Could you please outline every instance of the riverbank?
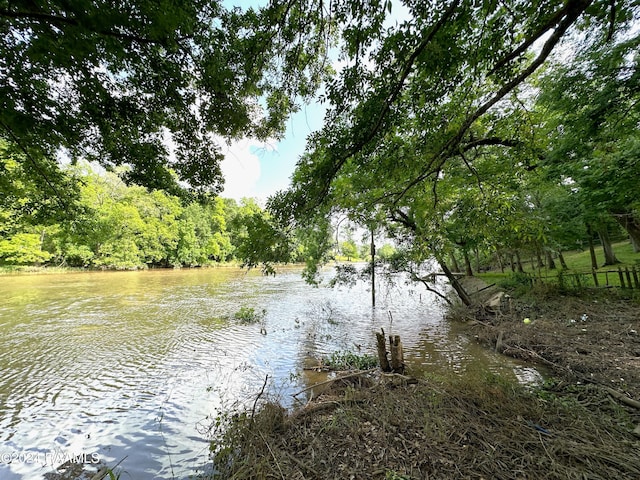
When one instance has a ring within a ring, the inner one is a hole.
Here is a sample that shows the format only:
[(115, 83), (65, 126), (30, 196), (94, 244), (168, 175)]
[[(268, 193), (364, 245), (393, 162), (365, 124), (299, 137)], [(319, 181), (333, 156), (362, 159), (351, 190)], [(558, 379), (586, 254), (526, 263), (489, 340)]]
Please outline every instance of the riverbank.
[[(452, 321), (467, 322), (469, 337), (507, 355), (546, 366), (554, 375), (541, 389), (519, 385), (490, 374), (443, 378), (435, 376), (416, 378), (368, 372), (333, 382), (329, 390), (299, 410), (289, 413), (269, 403), (254, 416), (248, 414), (229, 417), (225, 436), (214, 447), (220, 478), (266, 478), (443, 479), (460, 478), (525, 479), (640, 478), (640, 410), (631, 405), (640, 398), (640, 340), (639, 331), (640, 305), (637, 300), (616, 292), (569, 294), (548, 289), (529, 292), (519, 298), (504, 297), (499, 307), (452, 310)], [(478, 294), (480, 303), (487, 302), (493, 294), (489, 288)], [(476, 279), (475, 291), (484, 287)]]

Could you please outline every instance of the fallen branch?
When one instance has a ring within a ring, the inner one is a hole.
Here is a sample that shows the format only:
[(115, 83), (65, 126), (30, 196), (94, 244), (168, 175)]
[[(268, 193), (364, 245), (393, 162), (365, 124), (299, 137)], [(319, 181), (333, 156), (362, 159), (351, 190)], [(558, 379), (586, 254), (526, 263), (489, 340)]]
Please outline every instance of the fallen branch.
[(320, 382), (305, 388), (294, 394), (291, 396), (296, 397), (302, 393), (317, 387), (329, 384), (342, 379), (346, 379), (371, 373), (377, 370), (377, 367), (368, 370), (360, 371), (345, 375), (336, 377), (322, 382)]
[(602, 388), (611, 396), (615, 399), (618, 400), (628, 406), (638, 409), (640, 409), (640, 401), (635, 400), (620, 392), (596, 380), (584, 376), (577, 373), (566, 366), (560, 365), (545, 358), (541, 355), (534, 351), (517, 346), (513, 346), (507, 345), (503, 351), (511, 348), (513, 349), (520, 350), (530, 355), (539, 359), (544, 363), (554, 368), (554, 369), (563, 370), (579, 379), (580, 381), (598, 386)]
[(609, 395), (627, 405), (640, 410), (640, 401), (635, 400), (618, 391), (606, 386), (603, 386)]

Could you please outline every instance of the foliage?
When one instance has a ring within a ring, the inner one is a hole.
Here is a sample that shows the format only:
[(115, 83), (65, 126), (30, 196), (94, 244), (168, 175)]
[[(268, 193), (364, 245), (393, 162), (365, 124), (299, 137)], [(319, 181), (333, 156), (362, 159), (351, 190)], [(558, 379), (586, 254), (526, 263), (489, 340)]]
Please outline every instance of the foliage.
[[(328, 88), (329, 109), (323, 129), (309, 139), (307, 153), (299, 160), (290, 189), (278, 197), (289, 206), (288, 216), (307, 226), (320, 214), (327, 218), (345, 216), (365, 227), (384, 232), (409, 255), (404, 265), (418, 266), (435, 257), (445, 274), (454, 255), (461, 255), (470, 274), (472, 259), (493, 258), (502, 265), (528, 253), (550, 260), (556, 252), (586, 241), (590, 216), (596, 213), (623, 215), (626, 222), (637, 217), (636, 202), (635, 138), (637, 134), (637, 32), (633, 26), (639, 13), (636, 6), (575, 1), (521, 2), (513, 9), (497, 2), (439, 2), (440, 9), (408, 5), (409, 18), (394, 28), (385, 28), (383, 5), (372, 5), (367, 19), (361, 17), (357, 28), (343, 30), (343, 54), (347, 64)], [(566, 148), (574, 128), (592, 124), (588, 133), (574, 136), (574, 150)], [(576, 183), (579, 177), (592, 177), (589, 189)], [(600, 178), (610, 178), (611, 188), (597, 189)], [(613, 126), (622, 127), (624, 135), (617, 139)], [(594, 213), (593, 204), (610, 205)], [(585, 154), (592, 158), (585, 169)], [(465, 295), (449, 278), (461, 297)]]
[(265, 317), (266, 313), (266, 309), (262, 309), (261, 311), (257, 311), (252, 307), (247, 307), (243, 306), (234, 314), (234, 318), (242, 323), (246, 323), (247, 324), (252, 323), (256, 323), (260, 321)]
[(148, 190), (141, 186), (127, 186), (116, 172), (96, 173), (90, 165), (82, 163), (69, 167), (62, 173), (77, 194), (72, 206), (61, 215), (47, 201), (35, 202), (37, 189), (22, 177), (20, 161), (5, 149), (0, 148), (0, 168), (4, 168), (9, 178), (7, 194), (0, 203), (0, 262), (7, 265), (28, 265), (49, 263), (74, 267), (129, 269), (210, 265), (214, 263), (238, 260), (248, 265), (257, 260), (257, 248), (269, 250), (268, 262), (303, 260), (305, 253), (293, 232), (282, 233), (264, 210), (252, 200), (245, 200), (239, 205), (233, 200), (204, 195), (195, 200), (176, 197), (160, 190)]
[(530, 288), (532, 284), (532, 278), (529, 274), (521, 272), (513, 272), (506, 278), (500, 280), (499, 283), (500, 287), (516, 292), (526, 290)]
[(19, 265), (30, 264), (40, 264), (50, 259), (52, 255), (48, 252), (42, 250), (40, 236), (36, 234), (18, 233), (7, 239), (0, 239), (0, 261), (6, 263)]
[(335, 351), (328, 357), (323, 358), (322, 364), (334, 370), (353, 370), (351, 369), (364, 370), (374, 368), (378, 365), (378, 360), (376, 356), (367, 354), (359, 355), (349, 351), (341, 352)]
[(123, 175), (128, 181), (154, 188), (170, 188), (174, 193), (181, 188), (170, 170), (196, 190), (219, 190), (222, 154), (215, 138), (254, 136), (265, 138), (282, 134), (287, 116), (297, 109), (296, 97), (309, 98), (327, 72), (324, 56), (332, 35), (321, 7), (313, 1), (293, 4), (277, 1), (260, 8), (228, 8), (220, 1), (189, 0), (163, 1), (134, 0), (124, 3), (55, 0), (45, 3), (3, 2), (0, 6), (0, 52), (2, 67), (0, 77), (3, 105), (0, 115), (0, 137), (11, 141), (16, 150), (27, 156), (34, 165), (33, 176), (44, 188), (59, 172), (55, 157), (61, 150), (74, 161), (81, 158), (98, 162), (106, 168), (127, 164), (133, 167)]

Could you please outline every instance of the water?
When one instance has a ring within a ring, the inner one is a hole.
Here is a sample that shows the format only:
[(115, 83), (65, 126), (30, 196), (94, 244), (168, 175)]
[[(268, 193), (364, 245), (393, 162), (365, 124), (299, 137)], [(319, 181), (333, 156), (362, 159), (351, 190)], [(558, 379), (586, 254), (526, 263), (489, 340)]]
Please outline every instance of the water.
[[(364, 282), (352, 289), (313, 288), (303, 283), (299, 270), (283, 270), (275, 278), (231, 268), (198, 270), (89, 273), (0, 277), (0, 480), (40, 478), (70, 456), (81, 455), (113, 465), (119, 461), (128, 478), (189, 478), (207, 467), (209, 426), (218, 413), (252, 402), (268, 375), (268, 395), (276, 397), (291, 407), (294, 394), (318, 378), (302, 368), (337, 350), (375, 354), (375, 330), (401, 335), (410, 371), (435, 370), (456, 374), (465, 371), (499, 371), (527, 381), (537, 373), (489, 353), (444, 320), (442, 302), (418, 287), (378, 288), (377, 309), (370, 307), (370, 292)], [(266, 311), (262, 322), (245, 325), (232, 317), (242, 306)]]

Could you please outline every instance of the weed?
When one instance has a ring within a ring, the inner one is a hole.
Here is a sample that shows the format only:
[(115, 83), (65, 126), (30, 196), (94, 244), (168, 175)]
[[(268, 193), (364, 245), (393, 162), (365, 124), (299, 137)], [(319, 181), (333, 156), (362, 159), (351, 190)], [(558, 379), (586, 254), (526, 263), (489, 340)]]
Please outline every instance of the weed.
[(398, 473), (398, 472), (392, 470), (390, 471), (386, 471), (385, 474), (385, 480), (410, 480), (411, 477), (404, 475)]
[(357, 369), (364, 370), (376, 367), (378, 362), (377, 357), (368, 354), (360, 355), (348, 351), (346, 352), (338, 352), (334, 352), (328, 357), (323, 358), (323, 364), (335, 370), (346, 370)]
[(261, 311), (257, 311), (251, 307), (243, 307), (234, 314), (234, 318), (242, 323), (249, 324), (256, 323), (264, 319), (266, 315), (266, 309), (262, 309)]

